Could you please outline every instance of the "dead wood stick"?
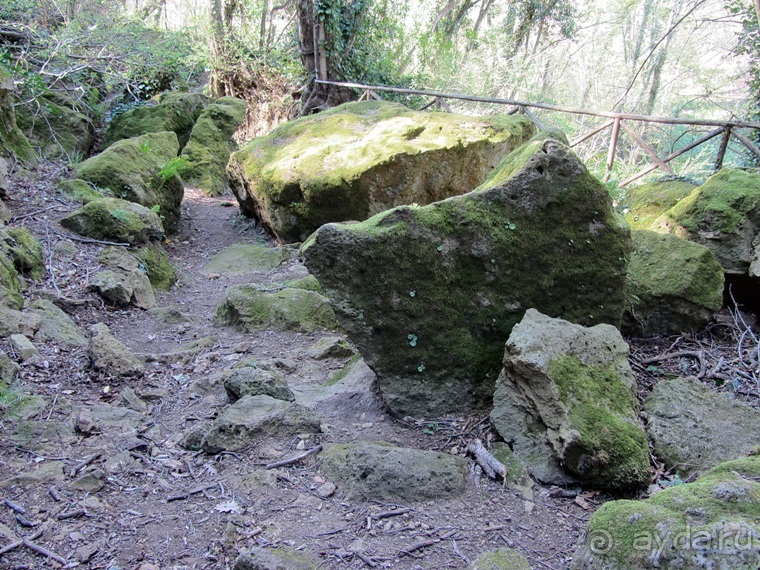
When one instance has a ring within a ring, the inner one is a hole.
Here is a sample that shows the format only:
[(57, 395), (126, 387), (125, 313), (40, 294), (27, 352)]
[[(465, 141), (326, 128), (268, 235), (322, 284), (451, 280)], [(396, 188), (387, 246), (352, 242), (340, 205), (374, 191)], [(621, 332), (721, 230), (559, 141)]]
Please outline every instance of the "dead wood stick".
[(265, 465), (265, 469), (271, 469), (285, 466), (294, 464), (303, 460), (304, 459), (321, 451), (323, 448), (321, 444), (309, 450), (304, 453), (294, 457), (276, 462)]
[(43, 533), (42, 528), (26, 539), (21, 539), (6, 546), (0, 549), (0, 555), (4, 554), (18, 547), (23, 545), (26, 540), (34, 540), (40, 537)]
[(202, 486), (167, 497), (166, 501), (171, 502), (185, 499), (195, 494), (200, 493), (214, 487), (218, 487), (218, 483), (213, 483)]
[(480, 439), (476, 439), (467, 445), (466, 450), (467, 453), (473, 455), (476, 461), (481, 467), (488, 477), (496, 480), (498, 474), (502, 479), (506, 478), (507, 470), (506, 466), (490, 454), (485, 448)]
[(70, 476), (74, 477), (85, 467), (92, 463), (101, 456), (101, 452), (97, 452), (87, 457), (75, 466), (70, 470)]
[(42, 555), (52, 559), (62, 565), (67, 565), (67, 560), (52, 551), (34, 543), (29, 539), (23, 539), (23, 545), (32, 550)]
[(81, 509), (76, 509), (71, 511), (63, 512), (57, 515), (56, 518), (59, 520), (65, 520), (82, 516), (86, 515), (86, 510), (79, 508)]
[(363, 554), (359, 552), (354, 551), (353, 553), (360, 559), (368, 566), (372, 568), (373, 568), (377, 567), (377, 563), (375, 562), (370, 558)]
[(680, 357), (691, 357), (697, 359), (700, 365), (700, 370), (697, 376), (698, 380), (704, 378), (707, 366), (704, 354), (704, 351), (680, 351), (668, 354), (663, 354), (643, 360), (641, 364), (647, 364)]
[(440, 539), (432, 539), (418, 542), (414, 544), (408, 548), (400, 551), (399, 553), (399, 557), (407, 556), (411, 556), (415, 551), (434, 545), (440, 542)]
[(4, 499), (4, 504), (9, 508), (15, 512), (19, 514), (24, 514), (25, 510), (22, 506), (17, 504), (13, 502), (8, 499)]
[(383, 512), (372, 515), (371, 519), (377, 520), (399, 516), (410, 512), (412, 510), (408, 508), (401, 508), (395, 510)]
[(11, 218), (11, 222), (14, 223), (27, 218), (33, 217), (37, 215), (48, 211), (52, 209), (57, 207), (57, 205), (53, 205), (43, 209), (39, 210), (23, 215), (19, 216), (15, 216)]

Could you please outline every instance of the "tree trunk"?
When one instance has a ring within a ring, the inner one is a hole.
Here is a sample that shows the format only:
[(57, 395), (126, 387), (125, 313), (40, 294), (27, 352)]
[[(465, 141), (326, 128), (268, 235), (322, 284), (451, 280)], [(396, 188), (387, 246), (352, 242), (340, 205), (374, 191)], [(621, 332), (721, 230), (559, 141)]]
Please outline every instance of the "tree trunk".
[(212, 69), (209, 81), (209, 86), (212, 96), (217, 98), (224, 96), (225, 92), (223, 77), (222, 79), (219, 68), (224, 62), (226, 57), (225, 34), (225, 30), (222, 6), (222, 0), (211, 0), (210, 7), (210, 14), (212, 30), (211, 39)]
[(301, 114), (306, 115), (330, 108), (355, 99), (355, 94), (349, 89), (335, 86), (316, 83), (315, 79), (330, 80), (334, 81), (354, 78), (341, 78), (334, 72), (329, 51), (331, 40), (326, 34), (325, 22), (319, 22), (315, 14), (313, 0), (298, 0), (297, 6), (299, 22), (299, 48), (303, 65), (312, 80), (302, 94)]

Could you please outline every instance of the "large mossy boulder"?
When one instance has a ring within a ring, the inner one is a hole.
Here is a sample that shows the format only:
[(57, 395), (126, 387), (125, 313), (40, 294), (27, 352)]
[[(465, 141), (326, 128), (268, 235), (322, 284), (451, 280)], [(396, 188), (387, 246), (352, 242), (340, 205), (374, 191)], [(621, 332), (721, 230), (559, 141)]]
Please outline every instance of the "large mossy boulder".
[(445, 499), (459, 497), (465, 490), (465, 480), (467, 472), (467, 463), (465, 459), (444, 453), (405, 448), (382, 442), (360, 442), (347, 444), (330, 444), (321, 455), (320, 470), (339, 485), (340, 489), (349, 495), (369, 500), (407, 502)]
[(571, 568), (575, 570), (633, 570), (662, 569), (699, 570), (708, 569), (755, 570), (760, 567), (760, 456), (721, 463), (691, 483), (674, 486), (658, 492), (648, 499), (639, 501), (625, 500), (607, 502), (596, 511), (589, 521), (582, 546), (575, 554)]
[(401, 204), (425, 204), (470, 191), (481, 183), (504, 156), (528, 139), (535, 132), (532, 124), (525, 116), (502, 116), (485, 119), (446, 113), (416, 112), (398, 104), (374, 101), (345, 104), (321, 113), (286, 123), (267, 136), (256, 139), (231, 156), (228, 168), (231, 186), (245, 214), (254, 217), (283, 242), (301, 242), (323, 223), (362, 219)]
[(644, 406), (647, 416), (647, 430), (655, 455), (664, 462), (666, 467), (686, 479), (726, 461), (740, 458), (758, 450), (760, 444), (754, 435), (760, 433), (760, 411), (733, 400), (726, 395), (715, 392), (694, 378), (680, 378), (659, 382), (653, 389)]
[(63, 158), (74, 161), (87, 155), (94, 141), (94, 130), (92, 122), (75, 101), (57, 93), (51, 92), (40, 97), (38, 101), (39, 105), (35, 114), (28, 108), (17, 112), (17, 124), (25, 133), (32, 146), (39, 148), (41, 155), (48, 158)]
[(623, 213), (626, 220), (633, 229), (641, 229), (656, 230), (660, 224), (665, 224), (666, 220), (661, 218), (666, 212), (684, 198), (688, 196), (696, 189), (697, 185), (687, 181), (675, 179), (666, 179), (631, 188), (622, 202)]
[(38, 280), (43, 276), (45, 269), (42, 246), (30, 233), (27, 229), (19, 227), (9, 227), (0, 229), (0, 248), (5, 255), (13, 261), (14, 266), (19, 273), (33, 280)]
[(163, 131), (118, 141), (101, 153), (77, 165), (76, 169), (77, 177), (95, 185), (100, 189), (109, 191), (114, 197), (130, 201), (155, 210), (160, 217), (167, 233), (171, 234), (177, 231), (180, 215), (180, 206), (184, 193), (183, 183), (177, 172), (179, 144), (175, 133)]
[(561, 484), (577, 481), (594, 487), (615, 490), (635, 489), (647, 483), (650, 477), (648, 446), (644, 430), (638, 419), (634, 376), (627, 359), (630, 350), (614, 326), (603, 324), (588, 328), (559, 319), (552, 319), (530, 308), (521, 322), (514, 327), (505, 348), (503, 370), (497, 381), (491, 418), (493, 425), (534, 477), (543, 482)]
[(60, 220), (62, 226), (81, 235), (96, 239), (133, 245), (145, 244), (152, 240), (161, 240), (164, 235), (164, 228), (157, 214), (150, 209), (133, 202), (114, 198), (104, 198), (91, 201), (78, 210)]
[(706, 324), (723, 303), (723, 270), (713, 254), (707, 247), (688, 241), (671, 234), (661, 234), (646, 230), (632, 230), (632, 252), (626, 282), (627, 303), (623, 318), (623, 330), (625, 334), (636, 336), (647, 335), (669, 335), (696, 330)]
[(208, 105), (201, 114), (193, 127), (189, 139), (181, 154), (188, 160), (186, 168), (183, 172), (183, 179), (189, 184), (197, 186), (207, 194), (214, 196), (223, 194), (229, 185), (226, 172), (226, 168), (231, 153), (236, 147), (232, 136), (245, 119), (247, 107), (246, 101), (232, 97), (223, 97)]
[(114, 117), (108, 127), (104, 141), (105, 148), (120, 140), (137, 137), (150, 133), (155, 133), (165, 131), (173, 131), (177, 136), (180, 147), (184, 147), (188, 141), (194, 125), (208, 102), (207, 98), (203, 95), (190, 93), (165, 93), (160, 96), (157, 103), (137, 107)]
[(623, 309), (626, 266), (630, 248), (630, 233), (623, 220), (613, 213), (609, 194), (568, 148), (553, 140), (531, 141), (506, 158), (483, 185), (473, 192), (422, 207), (401, 206), (359, 223), (328, 224), (320, 228), (300, 249), (309, 271), (316, 276), (331, 300), (340, 322), (378, 378), (379, 390), (393, 415), (423, 417), (470, 410), (490, 404), (496, 378), (500, 372), (504, 344), (512, 329), (531, 306), (546, 314), (584, 324), (609, 323), (619, 327)]

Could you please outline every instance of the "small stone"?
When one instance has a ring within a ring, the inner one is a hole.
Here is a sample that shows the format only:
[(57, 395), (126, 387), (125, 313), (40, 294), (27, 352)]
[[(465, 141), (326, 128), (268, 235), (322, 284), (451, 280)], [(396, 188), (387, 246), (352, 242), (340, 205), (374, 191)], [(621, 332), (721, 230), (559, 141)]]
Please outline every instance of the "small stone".
[(332, 357), (337, 358), (344, 358), (352, 356), (354, 351), (345, 339), (338, 337), (327, 337), (320, 340), (308, 349), (307, 354), (312, 358), (318, 360), (324, 359)]
[(25, 362), (40, 356), (39, 352), (37, 349), (28, 338), (21, 334), (14, 334), (9, 337), (13, 349), (21, 358)]
[(99, 546), (96, 544), (91, 544), (80, 547), (76, 550), (76, 555), (80, 562), (85, 563), (92, 559), (99, 550)]
[(144, 366), (141, 360), (130, 350), (113, 336), (105, 324), (100, 323), (93, 325), (89, 329), (93, 334), (88, 352), (94, 369), (117, 377), (130, 377), (141, 376), (144, 371)]
[(101, 469), (96, 469), (76, 479), (72, 484), (73, 489), (89, 493), (95, 493), (101, 490), (105, 485), (104, 478), (105, 480), (105, 474)]
[(87, 435), (94, 431), (96, 426), (95, 421), (90, 410), (88, 409), (81, 409), (76, 415), (75, 426), (75, 430), (85, 435)]
[(337, 489), (336, 485), (330, 482), (327, 482), (318, 487), (316, 491), (317, 495), (321, 498), (327, 498), (331, 496), (335, 493)]
[(126, 407), (140, 413), (146, 413), (148, 409), (147, 404), (136, 395), (133, 389), (126, 387), (121, 392), (121, 397)]

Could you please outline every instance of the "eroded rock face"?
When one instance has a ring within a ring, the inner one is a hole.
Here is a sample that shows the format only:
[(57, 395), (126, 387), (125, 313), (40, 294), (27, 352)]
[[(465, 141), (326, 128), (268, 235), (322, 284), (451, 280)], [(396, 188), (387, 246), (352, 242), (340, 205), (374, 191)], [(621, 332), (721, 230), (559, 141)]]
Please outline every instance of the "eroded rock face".
[(577, 481), (599, 488), (628, 489), (642, 486), (650, 480), (648, 446), (643, 428), (637, 418), (633, 374), (628, 363), (628, 347), (615, 327), (603, 324), (587, 328), (559, 319), (552, 319), (530, 308), (520, 323), (515, 326), (506, 345), (503, 371), (497, 381), (491, 420), (496, 429), (534, 476), (542, 482), (561, 484)]
[(236, 147), (232, 137), (237, 128), (244, 122), (248, 102), (232, 97), (223, 97), (208, 105), (200, 115), (193, 128), (188, 141), (181, 154), (188, 159), (187, 167), (183, 172), (183, 179), (189, 184), (195, 185), (211, 196), (222, 195), (228, 186), (226, 167), (231, 153)]
[(359, 442), (343, 445), (329, 444), (321, 455), (321, 469), (337, 482), (340, 489), (352, 496), (373, 500), (390, 501), (421, 501), (456, 497), (464, 493), (467, 462), (463, 458), (443, 453), (398, 447), (387, 443)]
[(160, 218), (167, 233), (174, 233), (177, 229), (180, 216), (180, 206), (184, 193), (184, 186), (173, 165), (180, 147), (175, 133), (163, 131), (118, 141), (99, 154), (88, 159), (76, 166), (77, 177), (93, 184), (103, 190), (107, 190), (115, 197), (133, 202), (154, 210)]
[(117, 141), (163, 131), (171, 131), (175, 133), (181, 148), (187, 143), (194, 125), (208, 101), (206, 97), (198, 94), (188, 93), (165, 93), (160, 96), (157, 104), (138, 107), (114, 117), (108, 127), (103, 146), (110, 146)]
[(245, 214), (257, 218), (283, 242), (301, 242), (322, 224), (347, 220), (363, 220), (374, 214), (402, 204), (426, 204), (469, 191), (479, 185), (504, 156), (524, 142), (534, 133), (534, 127), (526, 117), (504, 116), (488, 120), (446, 113), (415, 112), (398, 104), (374, 101), (347, 104), (282, 125), (269, 135), (255, 140), (231, 155), (228, 170), (231, 186)]
[(574, 556), (571, 568), (575, 570), (635, 570), (673, 568), (692, 570), (709, 568), (754, 570), (760, 566), (760, 457), (755, 457), (723, 463), (710, 470), (694, 482), (665, 489), (642, 501), (623, 500), (607, 502), (594, 513), (587, 526), (584, 542)]
[(633, 247), (626, 282), (626, 293), (628, 301), (623, 319), (623, 332), (631, 336), (651, 335), (672, 335), (695, 330), (706, 324), (712, 316), (723, 305), (723, 270), (713, 254), (707, 247), (683, 239), (671, 234), (662, 234), (645, 230), (632, 230)]
[(736, 459), (754, 452), (757, 448), (757, 441), (753, 434), (760, 433), (760, 412), (713, 391), (693, 377), (659, 381), (648, 398), (644, 408), (648, 415), (647, 432), (652, 442), (655, 454), (667, 467), (687, 479), (724, 461)]
[(423, 417), (463, 411), (489, 405), (502, 361), (504, 342), (527, 308), (534, 307), (549, 315), (585, 324), (608, 323), (619, 326), (623, 308), (626, 265), (630, 247), (629, 229), (612, 211), (609, 194), (570, 150), (554, 140), (532, 141), (508, 157), (482, 186), (470, 193), (422, 207), (401, 206), (360, 223), (328, 224), (320, 228), (300, 249), (303, 259), (329, 296), (341, 324), (378, 377), (378, 386), (393, 415)]

